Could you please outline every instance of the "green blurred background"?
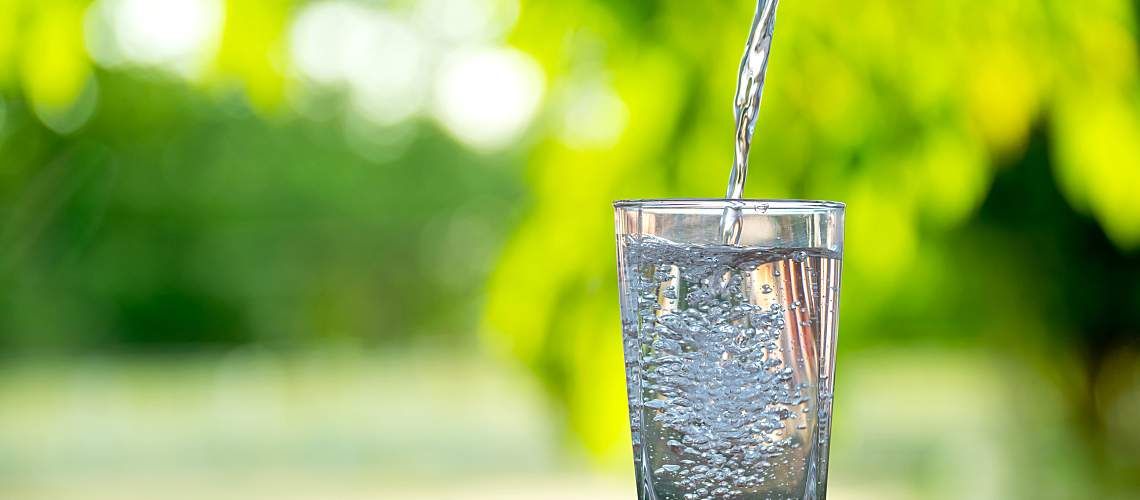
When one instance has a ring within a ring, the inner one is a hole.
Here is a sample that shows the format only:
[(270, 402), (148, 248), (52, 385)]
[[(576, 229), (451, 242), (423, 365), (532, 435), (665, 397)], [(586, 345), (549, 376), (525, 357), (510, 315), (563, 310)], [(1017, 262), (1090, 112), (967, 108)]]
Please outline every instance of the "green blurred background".
[[(608, 0), (0, 0), (0, 499), (321, 498), (625, 499), (634, 496), (618, 322), (611, 200), (638, 197), (707, 197), (722, 194), (731, 158), (733, 80), (754, 5), (750, 1)], [(782, 4), (747, 195), (835, 199), (849, 203), (831, 482), (835, 499), (1140, 499), (1140, 71), (1135, 0), (791, 1)]]

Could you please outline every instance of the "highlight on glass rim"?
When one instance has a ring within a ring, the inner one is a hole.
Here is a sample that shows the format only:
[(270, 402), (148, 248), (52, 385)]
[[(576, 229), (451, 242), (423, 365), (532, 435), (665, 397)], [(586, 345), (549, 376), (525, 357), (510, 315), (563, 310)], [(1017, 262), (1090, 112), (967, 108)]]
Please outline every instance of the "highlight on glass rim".
[(1140, 494), (1140, 6), (1129, 0), (867, 1), (457, 0), (0, 0), (0, 498), (25, 500), (152, 499), (825, 499), (1132, 499)]

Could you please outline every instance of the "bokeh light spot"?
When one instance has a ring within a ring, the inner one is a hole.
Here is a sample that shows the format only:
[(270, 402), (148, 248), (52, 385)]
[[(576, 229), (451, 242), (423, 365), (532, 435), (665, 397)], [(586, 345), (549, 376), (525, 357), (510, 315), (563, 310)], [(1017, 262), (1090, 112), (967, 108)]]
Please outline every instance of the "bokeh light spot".
[(531, 57), (517, 50), (505, 48), (491, 48), (459, 52), (444, 62), (436, 87), (435, 115), (444, 128), (462, 142), (476, 149), (487, 150), (500, 149), (518, 137), (535, 115), (542, 100), (545, 77), (540, 67)]
[(614, 146), (625, 129), (629, 118), (627, 106), (618, 94), (611, 88), (603, 84), (589, 84), (570, 91), (563, 110), (559, 131), (559, 138), (569, 147), (575, 149), (602, 149)]
[(345, 78), (345, 73), (340, 55), (350, 33), (355, 26), (354, 22), (368, 11), (349, 2), (317, 2), (304, 8), (299, 14), (292, 27), (291, 40), (291, 56), (298, 70), (306, 77), (318, 83), (333, 84), (341, 82)]
[(105, 66), (133, 64), (161, 67), (188, 76), (197, 76), (216, 50), (219, 42), (224, 16), (223, 3), (219, 0), (102, 0), (89, 7), (86, 24), (88, 51), (95, 60)]
[(426, 101), (426, 47), (419, 32), (407, 21), (389, 13), (344, 2), (324, 2), (307, 7), (299, 16), (293, 27), (291, 45), (292, 58), (302, 75), (317, 84), (345, 89), (348, 93), (353, 110), (362, 118), (379, 125), (394, 125), (417, 113)]
[(416, 16), (425, 31), (440, 39), (453, 42), (483, 42), (495, 39), (507, 32), (517, 21), (519, 10), (518, 0), (425, 0), (417, 3)]

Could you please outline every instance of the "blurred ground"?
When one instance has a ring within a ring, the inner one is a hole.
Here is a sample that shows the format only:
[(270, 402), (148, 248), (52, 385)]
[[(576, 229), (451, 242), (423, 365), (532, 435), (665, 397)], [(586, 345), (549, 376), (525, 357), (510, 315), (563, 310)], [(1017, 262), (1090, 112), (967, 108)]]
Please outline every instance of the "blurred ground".
[[(228, 498), (399, 498), (403, 499), (630, 498), (633, 474), (627, 462), (600, 468), (564, 452), (565, 437), (540, 390), (523, 374), (470, 354), (429, 352), (377, 353), (330, 349), (301, 356), (251, 350), (236, 352), (222, 359), (186, 357), (176, 360), (91, 359), (7, 365), (0, 374), (0, 475), (3, 498), (37, 499)], [(1082, 482), (1101, 476), (1069, 461), (1083, 436), (1067, 422), (1061, 393), (1032, 381), (1032, 371), (979, 352), (883, 351), (841, 361), (832, 456), (831, 497), (838, 499), (1007, 499), (1027, 486), (1048, 493), (1038, 498), (1083, 498)], [(1140, 403), (1140, 372), (1130, 373), (1130, 385), (1108, 411), (1121, 419), (1133, 418)], [(1140, 438), (1135, 421), (1120, 421), (1110, 453), (1126, 458)], [(1128, 483), (1099, 485), (1106, 498), (1128, 499)]]
[(456, 498), (523, 498), (536, 487), (577, 484), (570, 499), (595, 490), (600, 498), (620, 498), (630, 483), (590, 476), (583, 463), (570, 461), (560, 452), (556, 422), (528, 377), (477, 357), (455, 353), (373, 353), (331, 349), (303, 355), (280, 355), (254, 350), (235, 352), (221, 359), (205, 356), (163, 360), (106, 358), (7, 365), (0, 378), (0, 489), (4, 498)]

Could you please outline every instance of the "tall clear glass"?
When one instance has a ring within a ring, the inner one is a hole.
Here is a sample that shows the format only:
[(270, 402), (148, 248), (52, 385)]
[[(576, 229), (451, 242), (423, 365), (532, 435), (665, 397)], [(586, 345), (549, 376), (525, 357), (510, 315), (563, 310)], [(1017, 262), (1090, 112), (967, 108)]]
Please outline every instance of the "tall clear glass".
[[(773, 200), (716, 200), (643, 200), (615, 202), (622, 321), (630, 418), (639, 499), (825, 499), (845, 205), (837, 202)], [(735, 245), (723, 244), (722, 218), (730, 214), (740, 218), (740, 239)]]

